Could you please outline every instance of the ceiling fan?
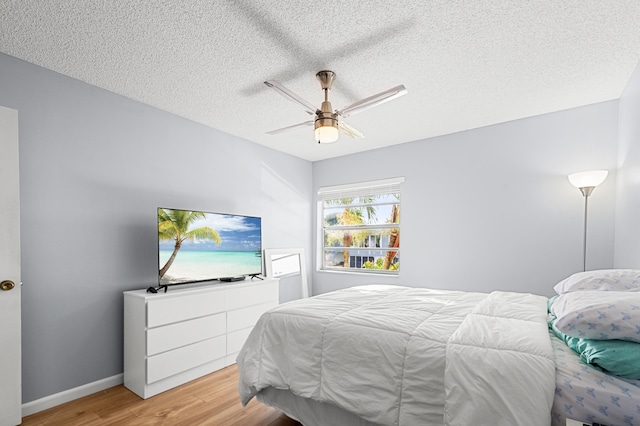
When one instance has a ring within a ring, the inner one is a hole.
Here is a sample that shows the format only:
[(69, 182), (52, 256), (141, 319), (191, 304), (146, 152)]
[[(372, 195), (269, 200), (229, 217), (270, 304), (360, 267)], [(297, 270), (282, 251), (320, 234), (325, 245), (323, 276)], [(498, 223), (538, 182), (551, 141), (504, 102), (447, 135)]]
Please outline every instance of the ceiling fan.
[(407, 93), (407, 89), (402, 84), (385, 91), (357, 101), (339, 110), (333, 111), (328, 95), (336, 76), (334, 72), (327, 70), (317, 72), (316, 77), (320, 82), (324, 95), (324, 100), (319, 110), (295, 93), (291, 91), (275, 80), (268, 80), (263, 83), (283, 96), (301, 106), (309, 115), (315, 115), (315, 119), (267, 132), (271, 135), (282, 133), (300, 127), (314, 125), (315, 131), (315, 139), (320, 143), (330, 143), (336, 141), (340, 132), (354, 138), (361, 138), (365, 135), (346, 123), (342, 119), (352, 115), (396, 98)]

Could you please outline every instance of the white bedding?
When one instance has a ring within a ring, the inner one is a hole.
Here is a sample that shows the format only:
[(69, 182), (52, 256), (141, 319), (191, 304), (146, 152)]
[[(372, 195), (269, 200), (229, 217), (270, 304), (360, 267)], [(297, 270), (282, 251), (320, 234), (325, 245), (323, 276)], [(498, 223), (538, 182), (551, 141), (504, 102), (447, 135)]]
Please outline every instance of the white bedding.
[(495, 292), (491, 294), (456, 292), (389, 286), (365, 286), (346, 289), (282, 305), (264, 314), (249, 337), (237, 359), (240, 375), (239, 391), (244, 405), (263, 388), (289, 389), (294, 395), (334, 405), (373, 423), (388, 425), (455, 425), (486, 424), (488, 418), (492, 425), (534, 425), (549, 424), (555, 381), (554, 361), (546, 325), (546, 298), (524, 294)]

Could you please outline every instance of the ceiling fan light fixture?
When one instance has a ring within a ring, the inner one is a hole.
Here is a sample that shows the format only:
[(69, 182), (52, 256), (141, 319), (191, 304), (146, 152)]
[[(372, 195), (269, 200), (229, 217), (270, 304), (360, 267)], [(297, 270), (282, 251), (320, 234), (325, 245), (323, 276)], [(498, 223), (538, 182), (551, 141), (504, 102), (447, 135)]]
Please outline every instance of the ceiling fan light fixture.
[(338, 140), (339, 132), (337, 124), (337, 120), (334, 118), (320, 118), (315, 121), (315, 138), (318, 143), (332, 143)]
[[(339, 133), (338, 122), (336, 114), (333, 113), (331, 104), (328, 99), (328, 93), (329, 87), (325, 87), (325, 83), (323, 83), (323, 90), (325, 95), (325, 99), (320, 108), (316, 113), (315, 128), (315, 138), (318, 143), (332, 143), (338, 140)], [(329, 86), (332, 80), (333, 79), (329, 79)]]

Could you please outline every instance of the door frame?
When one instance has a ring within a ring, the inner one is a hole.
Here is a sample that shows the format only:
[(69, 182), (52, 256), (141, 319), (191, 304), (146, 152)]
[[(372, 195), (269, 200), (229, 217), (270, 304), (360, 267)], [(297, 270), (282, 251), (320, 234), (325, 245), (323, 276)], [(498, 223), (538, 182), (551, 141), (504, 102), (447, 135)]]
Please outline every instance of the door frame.
[(3, 207), (0, 211), (0, 281), (11, 281), (16, 286), (7, 290), (0, 290), (0, 340), (3, 344), (2, 357), (0, 364), (0, 426), (14, 426), (22, 422), (22, 394), (21, 341), (21, 281), (20, 258), (20, 208), (19, 185), (18, 111), (0, 105), (0, 157), (3, 161), (0, 170), (0, 201)]

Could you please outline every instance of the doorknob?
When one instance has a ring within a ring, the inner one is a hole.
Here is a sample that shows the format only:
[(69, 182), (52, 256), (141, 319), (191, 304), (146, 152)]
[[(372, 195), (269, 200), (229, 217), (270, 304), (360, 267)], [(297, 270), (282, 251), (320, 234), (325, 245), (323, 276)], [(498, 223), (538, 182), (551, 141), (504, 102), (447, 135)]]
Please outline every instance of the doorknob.
[(9, 280), (5, 280), (1, 282), (0, 283), (0, 289), (4, 291), (8, 291), (13, 289), (15, 287), (15, 283), (13, 281)]

